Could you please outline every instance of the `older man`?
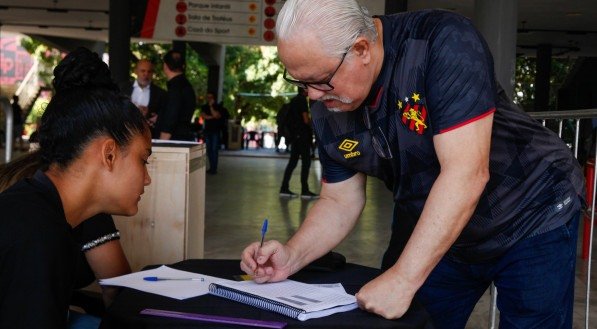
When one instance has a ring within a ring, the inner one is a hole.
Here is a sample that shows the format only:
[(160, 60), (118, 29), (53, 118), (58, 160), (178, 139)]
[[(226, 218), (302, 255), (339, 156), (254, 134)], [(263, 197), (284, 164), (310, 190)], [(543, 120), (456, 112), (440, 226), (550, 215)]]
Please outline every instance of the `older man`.
[(257, 242), (243, 250), (241, 269), (255, 275), (256, 282), (277, 281), (286, 278), (339, 244), (355, 225), (366, 201), (365, 184), (367, 175), (381, 178), (394, 194), (395, 207), (391, 242), (384, 256), (382, 274), (364, 286), (356, 296), (361, 308), (388, 318), (399, 318), (405, 313), (415, 295), (426, 306), (438, 328), (463, 328), (475, 304), (493, 280), (498, 288), (498, 306), (501, 312), (500, 325), (506, 327), (571, 327), (576, 239), (579, 213), (582, 205), (583, 179), (578, 164), (562, 141), (511, 103), (494, 80), (492, 57), (484, 41), (468, 19), (445, 11), (424, 11), (372, 18), (355, 0), (288, 0), (279, 14), (276, 28), (279, 55), (286, 68), (284, 77), (291, 83), (308, 89), (310, 99), (320, 101), (311, 109), (323, 170), (323, 183), (320, 200), (311, 208), (299, 230), (286, 244), (270, 240), (260, 248)]
[(131, 97), (131, 101), (137, 106), (146, 118), (152, 129), (153, 138), (157, 138), (158, 136), (155, 130), (155, 124), (160, 113), (165, 110), (167, 100), (166, 91), (153, 83), (154, 67), (153, 63), (147, 59), (141, 59), (136, 64), (134, 71), (136, 78), (134, 82), (129, 87), (128, 91)]

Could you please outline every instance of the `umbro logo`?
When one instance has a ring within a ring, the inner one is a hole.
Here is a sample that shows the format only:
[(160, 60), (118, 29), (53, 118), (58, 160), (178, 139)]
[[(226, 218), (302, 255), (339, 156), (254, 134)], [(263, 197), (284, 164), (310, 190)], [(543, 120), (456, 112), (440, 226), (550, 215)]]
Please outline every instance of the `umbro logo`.
[(338, 147), (339, 150), (344, 151), (349, 153), (344, 154), (345, 159), (356, 157), (361, 155), (360, 151), (353, 151), (357, 146), (360, 142), (348, 139), (344, 139)]

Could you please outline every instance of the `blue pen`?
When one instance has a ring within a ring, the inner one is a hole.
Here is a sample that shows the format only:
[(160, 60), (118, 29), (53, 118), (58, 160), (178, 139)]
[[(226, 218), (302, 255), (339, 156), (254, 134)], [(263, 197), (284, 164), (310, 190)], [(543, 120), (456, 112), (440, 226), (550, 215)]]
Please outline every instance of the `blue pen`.
[(268, 228), (268, 218), (264, 219), (261, 230), (261, 242), (260, 247), (262, 247), (263, 246), (264, 238)]
[(196, 281), (204, 281), (204, 278), (177, 278), (163, 277), (151, 276), (147, 276), (149, 277), (144, 277), (143, 280), (148, 281), (158, 281), (177, 280)]

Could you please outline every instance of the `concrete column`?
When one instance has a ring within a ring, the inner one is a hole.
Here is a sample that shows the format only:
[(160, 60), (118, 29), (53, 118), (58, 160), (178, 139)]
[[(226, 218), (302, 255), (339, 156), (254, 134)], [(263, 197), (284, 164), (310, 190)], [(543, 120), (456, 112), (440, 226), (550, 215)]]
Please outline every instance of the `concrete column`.
[(188, 44), (196, 51), (208, 68), (208, 73), (207, 90), (217, 92), (218, 102), (222, 100), (223, 83), (224, 79), (225, 59), (226, 47), (227, 46), (213, 43), (199, 42), (192, 42)]
[(552, 46), (549, 44), (539, 44), (537, 50), (535, 84), (535, 96), (534, 111), (545, 111), (549, 110), (550, 73), (551, 73)]
[(516, 56), (517, 18), (518, 9), (516, 0), (475, 0), (475, 9), (474, 20), (475, 24), (486, 40), (493, 56), (494, 60), (494, 67), (497, 81), (501, 84), (508, 96), (512, 98), (515, 74)]
[(110, 0), (109, 31), (109, 54), (110, 62), (109, 64), (112, 76), (117, 85), (123, 85), (129, 80), (130, 70), (130, 44), (131, 26), (130, 1), (116, 0)]

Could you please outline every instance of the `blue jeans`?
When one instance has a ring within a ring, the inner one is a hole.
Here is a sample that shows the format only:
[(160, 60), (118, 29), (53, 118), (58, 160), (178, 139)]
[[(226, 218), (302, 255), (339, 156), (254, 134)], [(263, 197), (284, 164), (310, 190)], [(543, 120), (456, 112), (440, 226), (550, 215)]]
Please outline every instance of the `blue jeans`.
[(432, 272), (417, 294), (418, 298), (430, 313), (437, 329), (448, 328), (464, 328), (475, 305), (493, 280), (497, 290), (497, 306), (500, 311), (500, 328), (572, 328), (572, 313), (573, 309), (576, 253), (579, 215), (575, 214), (569, 223), (546, 233), (524, 239), (516, 244), (502, 256), (490, 262), (481, 264), (464, 264), (444, 257)]
[(218, 156), (220, 145), (220, 131), (214, 132), (205, 133), (206, 147), (206, 152), (208, 157), (209, 163), (209, 171), (214, 173), (217, 171), (218, 163)]

